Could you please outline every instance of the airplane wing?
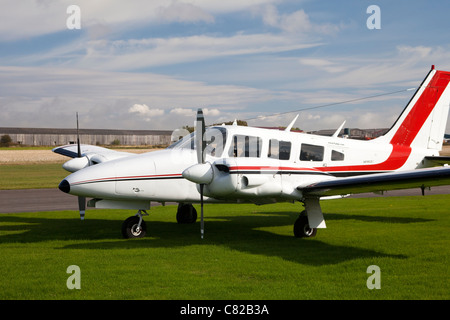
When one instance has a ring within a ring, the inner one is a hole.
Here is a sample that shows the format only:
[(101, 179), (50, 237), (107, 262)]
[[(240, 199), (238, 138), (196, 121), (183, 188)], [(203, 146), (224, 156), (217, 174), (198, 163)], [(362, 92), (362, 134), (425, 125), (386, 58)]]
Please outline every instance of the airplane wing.
[(311, 196), (330, 196), (352, 194), (402, 189), (419, 188), (423, 189), (434, 186), (446, 185), (450, 185), (450, 165), (442, 167), (419, 169), (408, 171), (373, 174), (355, 177), (339, 178), (319, 182), (305, 186), (301, 186), (297, 187), (306, 197)]
[(68, 161), (64, 163), (63, 168), (70, 172), (74, 172), (79, 170), (87, 166), (93, 165), (117, 159), (131, 156), (135, 155), (134, 153), (124, 152), (120, 152), (113, 150), (97, 146), (80, 144), (81, 157), (78, 157), (78, 150), (77, 152), (78, 145), (74, 144), (53, 148), (52, 151), (58, 154), (60, 154), (74, 159)]
[[(81, 144), (80, 147), (82, 156), (86, 156), (87, 154), (91, 154), (95, 153), (98, 154), (115, 153), (131, 155), (131, 153), (123, 152), (119, 152), (109, 149), (97, 146)], [(76, 158), (77, 156), (77, 145), (75, 144), (69, 144), (71, 145), (60, 146), (53, 149), (51, 150), (55, 153), (63, 155), (72, 158)]]

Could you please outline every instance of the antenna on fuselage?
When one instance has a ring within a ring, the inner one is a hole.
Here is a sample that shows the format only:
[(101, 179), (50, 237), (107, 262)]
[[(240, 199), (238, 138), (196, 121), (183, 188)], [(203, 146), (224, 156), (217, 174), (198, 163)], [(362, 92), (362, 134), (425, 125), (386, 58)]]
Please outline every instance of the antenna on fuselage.
[(339, 134), (343, 127), (346, 122), (345, 119), (344, 121), (341, 125), (332, 136), (333, 137), (338, 137)]
[(290, 124), (286, 127), (285, 131), (288, 132), (290, 132), (297, 119), (299, 116), (299, 114), (297, 114), (297, 115)]

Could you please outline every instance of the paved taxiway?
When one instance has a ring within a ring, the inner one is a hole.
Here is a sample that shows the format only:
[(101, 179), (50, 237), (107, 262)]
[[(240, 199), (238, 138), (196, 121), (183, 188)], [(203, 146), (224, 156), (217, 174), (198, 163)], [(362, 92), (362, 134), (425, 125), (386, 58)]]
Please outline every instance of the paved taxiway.
[[(77, 197), (62, 192), (56, 188), (54, 189), (37, 189), (15, 190), (0, 190), (0, 213), (36, 212), (47, 211), (78, 210), (78, 206)], [(390, 191), (382, 195), (370, 193), (353, 195), (350, 197), (369, 197), (392, 196), (417, 196), (421, 195), (421, 189), (409, 189), (407, 190)], [(443, 186), (439, 187), (434, 187), (430, 190), (425, 190), (425, 195), (440, 194), (450, 194), (450, 186)]]
[(55, 188), (56, 189), (37, 189), (15, 190), (0, 190), (0, 213), (34, 212), (49, 211), (74, 210), (78, 210), (78, 202), (77, 197), (61, 192), (60, 190)]

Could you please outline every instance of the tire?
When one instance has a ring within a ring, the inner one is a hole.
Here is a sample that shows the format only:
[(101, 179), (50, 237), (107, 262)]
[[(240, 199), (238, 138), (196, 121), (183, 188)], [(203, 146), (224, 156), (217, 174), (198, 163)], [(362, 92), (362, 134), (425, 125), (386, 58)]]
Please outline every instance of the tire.
[(317, 228), (310, 228), (309, 225), (308, 219), (306, 215), (301, 215), (296, 221), (294, 224), (294, 236), (298, 238), (306, 238), (315, 237), (317, 232)]
[(146, 224), (144, 220), (142, 220), (139, 232), (136, 229), (139, 223), (139, 217), (137, 216), (133, 216), (128, 218), (123, 222), (122, 227), (122, 233), (123, 237), (127, 239), (134, 238), (140, 238), (145, 237), (146, 233)]
[(176, 219), (179, 224), (188, 224), (195, 223), (197, 219), (197, 213), (196, 209), (191, 205), (193, 204), (179, 204), (178, 206)]

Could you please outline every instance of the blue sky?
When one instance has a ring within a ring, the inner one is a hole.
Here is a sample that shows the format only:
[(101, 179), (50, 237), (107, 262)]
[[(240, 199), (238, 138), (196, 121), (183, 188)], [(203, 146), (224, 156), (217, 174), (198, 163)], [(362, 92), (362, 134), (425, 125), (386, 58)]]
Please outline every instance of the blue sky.
[[(88, 128), (153, 129), (174, 129), (184, 125), (193, 125), (196, 108), (204, 108), (208, 124), (236, 119), (251, 119), (248, 124), (268, 126), (287, 125), (297, 113), (268, 117), (256, 117), (398, 91), (402, 92), (356, 102), (302, 111), (295, 125), (305, 130), (337, 128), (345, 119), (347, 127), (373, 128), (391, 126), (413, 93), (405, 90), (419, 85), (433, 63), (439, 70), (450, 70), (450, 21), (447, 17), (450, 7), (448, 1), (381, 1), (345, 0), (341, 1), (283, 0), (216, 1), (212, 0), (130, 0), (78, 0), (0, 0), (0, 126), (41, 127), (74, 127), (76, 111), (80, 112), (80, 126)], [(71, 15), (65, 11), (72, 3), (80, 7), (81, 29), (68, 29), (66, 22)], [(372, 14), (365, 11), (371, 4), (380, 7), (380, 29), (370, 30), (366, 23)]]

